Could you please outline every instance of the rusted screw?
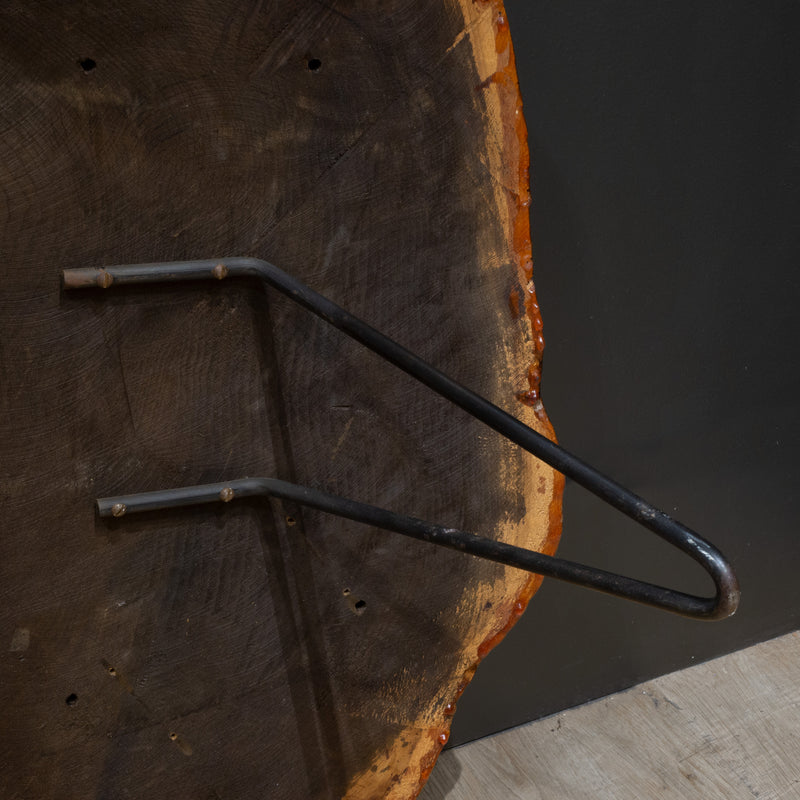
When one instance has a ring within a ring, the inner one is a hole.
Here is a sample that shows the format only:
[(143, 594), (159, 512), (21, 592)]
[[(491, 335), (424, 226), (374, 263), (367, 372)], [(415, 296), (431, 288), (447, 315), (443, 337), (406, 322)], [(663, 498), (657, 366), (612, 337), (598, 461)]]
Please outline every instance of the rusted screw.
[(113, 517), (119, 517), (123, 516), (126, 512), (127, 508), (124, 503), (115, 503), (112, 507), (111, 512)]
[(228, 269), (224, 264), (220, 263), (213, 268), (212, 273), (214, 277), (220, 280), (224, 279), (228, 273)]
[(97, 285), (101, 288), (107, 288), (111, 286), (113, 282), (113, 277), (110, 273), (103, 269), (101, 269), (98, 273), (96, 281)]
[(225, 487), (220, 491), (219, 496), (222, 501), (227, 503), (234, 499), (234, 490), (230, 487)]

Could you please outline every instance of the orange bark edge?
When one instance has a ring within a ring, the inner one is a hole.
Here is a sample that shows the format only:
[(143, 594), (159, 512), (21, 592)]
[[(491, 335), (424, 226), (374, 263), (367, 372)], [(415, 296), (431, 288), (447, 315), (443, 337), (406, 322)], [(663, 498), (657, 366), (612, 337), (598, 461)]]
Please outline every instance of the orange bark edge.
[[(529, 214), (531, 202), (530, 183), (530, 156), (511, 36), (504, 6), (502, 0), (472, 0), (492, 9), (497, 53), (508, 51), (508, 62), (485, 82), (499, 85), (500, 91), (505, 152), (518, 152), (518, 191), (511, 197), (513, 226), (511, 234), (511, 246), (517, 260), (519, 279), (524, 291), (524, 309), (531, 325), (533, 353), (527, 376), (528, 388), (516, 394), (517, 400), (533, 408), (549, 439), (557, 440), (540, 398), (541, 365), (545, 343), (542, 331), (543, 323), (533, 280), (533, 264)], [(480, 644), (476, 661), (465, 671), (453, 697), (445, 708), (446, 726), (432, 728), (429, 734), (432, 741), (431, 751), (422, 759), (420, 781), (412, 797), (417, 797), (428, 778), (449, 736), (450, 723), (458, 700), (472, 679), (480, 663), (491, 650), (498, 645), (521, 616), (542, 582), (542, 576), (530, 575), (517, 598), (503, 609), (506, 625), (492, 633)], [(561, 535), (564, 476), (556, 471), (553, 498), (549, 507), (548, 532), (541, 552), (554, 555)], [(512, 318), (519, 315), (519, 291), (514, 289), (508, 299)]]

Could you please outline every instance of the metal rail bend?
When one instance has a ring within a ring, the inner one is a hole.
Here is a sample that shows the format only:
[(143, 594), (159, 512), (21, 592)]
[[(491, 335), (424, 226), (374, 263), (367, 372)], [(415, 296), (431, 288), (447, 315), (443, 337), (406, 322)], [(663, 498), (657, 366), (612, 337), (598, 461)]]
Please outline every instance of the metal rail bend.
[(250, 478), (239, 481), (98, 500), (101, 516), (114, 515), (113, 506), (123, 505), (123, 513), (225, 500), (220, 493), (229, 490), (230, 497), (268, 495), (289, 499), (325, 511), (534, 572), (581, 585), (694, 618), (718, 621), (735, 613), (740, 597), (738, 582), (730, 564), (714, 545), (479, 395), (462, 386), (391, 339), (273, 265), (260, 259), (236, 257), (232, 258), (64, 270), (63, 277), (64, 289), (105, 288), (116, 285), (223, 279), (240, 276), (255, 277), (279, 291), (390, 362), (527, 451), (559, 471), (698, 562), (715, 582), (715, 597), (699, 597), (429, 523), (319, 491), (272, 479)]

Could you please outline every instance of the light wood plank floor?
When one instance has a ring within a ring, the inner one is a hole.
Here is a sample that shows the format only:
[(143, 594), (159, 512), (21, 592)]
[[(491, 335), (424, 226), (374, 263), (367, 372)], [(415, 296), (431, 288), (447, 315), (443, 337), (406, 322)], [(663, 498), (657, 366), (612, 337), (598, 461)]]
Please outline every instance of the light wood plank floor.
[(643, 800), (718, 800), (800, 798), (800, 631), (640, 685), (630, 690), (443, 753), (419, 800)]

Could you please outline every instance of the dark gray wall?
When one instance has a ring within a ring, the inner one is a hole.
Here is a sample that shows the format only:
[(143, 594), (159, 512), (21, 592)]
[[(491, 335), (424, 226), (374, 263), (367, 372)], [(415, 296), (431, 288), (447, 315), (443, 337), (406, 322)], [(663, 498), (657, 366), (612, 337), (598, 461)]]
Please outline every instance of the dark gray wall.
[[(487, 658), (460, 704), (451, 742), (458, 743), (521, 723), (800, 627), (800, 532), (798, 528), (798, 313), (800, 282), (798, 93), (800, 6), (797, 2), (640, 2), (508, 1), (532, 154), (532, 220), (536, 284), (544, 316), (547, 344), (542, 394), (562, 444), (717, 543), (736, 565), (744, 592), (738, 615), (721, 623), (697, 623), (548, 580), (506, 642)], [(573, 485), (567, 486), (561, 555), (706, 594), (708, 587), (700, 570)]]

